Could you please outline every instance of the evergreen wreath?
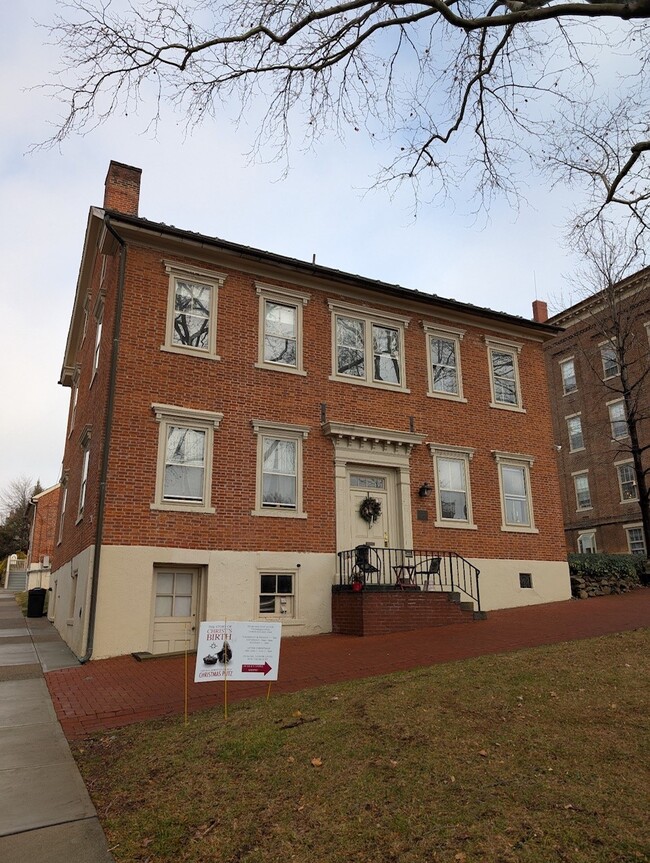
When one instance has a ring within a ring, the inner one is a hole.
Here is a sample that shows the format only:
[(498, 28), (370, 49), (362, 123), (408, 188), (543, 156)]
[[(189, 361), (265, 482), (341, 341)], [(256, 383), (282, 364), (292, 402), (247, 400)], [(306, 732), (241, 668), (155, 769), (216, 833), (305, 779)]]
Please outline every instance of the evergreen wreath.
[(361, 503), (359, 509), (359, 514), (364, 520), (370, 524), (374, 523), (379, 517), (381, 513), (381, 503), (378, 499), (368, 496)]

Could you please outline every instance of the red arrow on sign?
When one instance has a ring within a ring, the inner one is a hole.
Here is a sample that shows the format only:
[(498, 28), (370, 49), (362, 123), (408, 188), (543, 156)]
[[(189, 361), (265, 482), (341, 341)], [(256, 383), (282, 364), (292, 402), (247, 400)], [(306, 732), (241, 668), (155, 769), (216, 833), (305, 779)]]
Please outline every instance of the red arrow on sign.
[(265, 675), (271, 670), (271, 666), (266, 662), (262, 665), (256, 665), (250, 664), (246, 665), (242, 665), (242, 669), (241, 669), (243, 673), (262, 673)]

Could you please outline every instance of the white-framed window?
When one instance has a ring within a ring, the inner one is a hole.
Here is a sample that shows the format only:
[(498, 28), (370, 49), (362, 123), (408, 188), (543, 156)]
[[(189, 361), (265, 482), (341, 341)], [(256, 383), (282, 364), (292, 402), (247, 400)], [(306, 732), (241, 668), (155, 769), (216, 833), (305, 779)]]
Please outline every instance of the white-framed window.
[(71, 434), (74, 428), (76, 419), (76, 413), (78, 402), (80, 374), (80, 366), (76, 366), (73, 376), (72, 385), (69, 429), (69, 434)]
[(302, 445), (309, 432), (309, 427), (256, 420), (252, 420), (252, 425), (257, 438), (257, 461), (256, 504), (252, 514), (257, 515), (283, 517), (306, 518), (306, 514), (303, 510), (302, 493)]
[(430, 396), (464, 402), (461, 366), (461, 343), (465, 331), (438, 326), (424, 322), (423, 325), (427, 340), (428, 362), (429, 392)]
[(621, 503), (639, 500), (636, 476), (632, 460), (616, 464)]
[(163, 350), (219, 360), (216, 343), (218, 292), (226, 277), (221, 273), (169, 261), (164, 261), (165, 269), (169, 276), (168, 306), (165, 344), (160, 348)]
[(265, 571), (259, 573), (259, 589), (257, 613), (260, 618), (283, 618), (292, 619), (296, 617), (296, 570), (287, 571)]
[(629, 433), (626, 416), (624, 401), (622, 399), (607, 403), (611, 432), (611, 439), (616, 440), (626, 437)]
[(647, 555), (642, 523), (635, 524), (624, 525), (624, 527), (626, 534), (629, 553), (645, 556)]
[(564, 395), (577, 391), (577, 383), (574, 358), (570, 357), (560, 362), (560, 367)]
[(89, 436), (83, 444), (83, 449), (82, 466), (79, 496), (77, 520), (80, 520), (83, 516), (85, 505), (86, 497), (89, 466), (90, 450), (89, 445), (90, 443)]
[(578, 552), (584, 554), (597, 553), (596, 538), (596, 531), (588, 531), (578, 534), (577, 542)]
[(576, 500), (576, 508), (578, 511), (592, 509), (592, 503), (590, 491), (588, 471), (573, 474), (574, 487)]
[(303, 308), (309, 302), (310, 294), (256, 282), (256, 293), (260, 298), (259, 321), (259, 349), (257, 367), (266, 368), (300, 374), (305, 374), (303, 367)]
[(523, 412), (518, 364), (518, 358), (522, 345), (514, 343), (495, 339), (486, 338), (490, 376), (491, 394), (492, 400), (490, 404), (491, 407), (513, 410)]
[(498, 469), (502, 518), (501, 530), (511, 532), (538, 533), (534, 521), (533, 505), (531, 489), (530, 472), (534, 460), (531, 456), (515, 453), (493, 451)]
[(397, 389), (408, 393), (405, 382), (404, 333), (410, 319), (400, 315), (362, 309), (353, 305), (329, 301), (329, 307), (332, 313), (332, 343), (333, 369), (331, 379), (376, 387)]
[(61, 501), (60, 514), (57, 538), (57, 545), (61, 544), (63, 535), (67, 502), (67, 483), (64, 483), (62, 488)]
[(470, 463), (475, 450), (441, 444), (428, 444), (433, 458), (437, 519), (434, 526), (470, 529), (477, 529), (473, 522), (470, 480)]
[(212, 513), (216, 510), (211, 506), (212, 461), (214, 430), (219, 428), (223, 413), (189, 409), (176, 406), (153, 403), (152, 409), (159, 424), (158, 454), (154, 502), (150, 508), (175, 511), (194, 511)]
[(599, 344), (603, 373), (603, 379), (606, 380), (620, 374), (620, 371), (616, 347), (611, 341)]
[(569, 448), (571, 452), (582, 450), (585, 448), (584, 441), (581, 418), (581, 414), (576, 414), (571, 416), (566, 417), (567, 429), (569, 440)]
[(104, 307), (103, 300), (97, 304), (95, 313), (96, 321), (96, 326), (95, 341), (93, 355), (93, 360), (91, 381), (91, 385), (99, 367), (103, 321)]

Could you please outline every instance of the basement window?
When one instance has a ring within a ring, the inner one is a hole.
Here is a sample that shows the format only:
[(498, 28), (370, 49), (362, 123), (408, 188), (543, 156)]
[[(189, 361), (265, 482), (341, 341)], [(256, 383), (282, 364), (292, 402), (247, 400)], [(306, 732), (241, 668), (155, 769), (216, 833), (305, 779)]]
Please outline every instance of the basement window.
[(532, 573), (519, 573), (520, 588), (525, 589), (532, 589), (533, 586), (532, 581)]

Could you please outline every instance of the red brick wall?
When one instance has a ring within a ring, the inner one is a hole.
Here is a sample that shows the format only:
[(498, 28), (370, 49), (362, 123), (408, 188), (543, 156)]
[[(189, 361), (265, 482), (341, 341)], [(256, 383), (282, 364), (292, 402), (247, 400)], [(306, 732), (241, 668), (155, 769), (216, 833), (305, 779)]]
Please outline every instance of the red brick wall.
[(473, 612), (461, 609), (459, 604), (450, 600), (448, 594), (396, 590), (390, 591), (376, 591), (366, 590), (358, 593), (347, 591), (334, 591), (332, 595), (332, 629), (334, 633), (359, 636), (377, 635), (473, 621)]
[(42, 563), (45, 556), (52, 558), (56, 541), (58, 525), (58, 512), (60, 496), (60, 487), (57, 486), (40, 496), (36, 502), (30, 536), (30, 545), (28, 557), (28, 563)]
[[(464, 556), (546, 560), (562, 560), (564, 549), (546, 379), (541, 342), (508, 332), (505, 337), (525, 343), (518, 360), (526, 414), (491, 408), (488, 360), (483, 329), (460, 324), (466, 331), (461, 346), (465, 404), (428, 398), (426, 339), (420, 320), (444, 322), (444, 314), (402, 302), (392, 306), (378, 295), (356, 293), (358, 304), (411, 316), (405, 335), (406, 381), (411, 393), (391, 392), (331, 380), (331, 316), (326, 299), (354, 300), (340, 289), (305, 287), (311, 298), (304, 310), (304, 377), (257, 368), (259, 299), (254, 286), (256, 276), (204, 260), (193, 263), (227, 273), (218, 298), (217, 349), (221, 362), (160, 351), (165, 338), (169, 280), (162, 257), (184, 262), (176, 253), (131, 245), (128, 251), (124, 305), (103, 542), (110, 544), (173, 546), (218, 549), (334, 552), (335, 545), (333, 442), (320, 432), (320, 404), (326, 403), (328, 420), (407, 430), (412, 416), (415, 430), (429, 441), (475, 448), (470, 470), (474, 518), (478, 531), (435, 529), (435, 496), (422, 500), (416, 492), (425, 479), (433, 484), (432, 457), (426, 444), (414, 447), (411, 457), (412, 510), (427, 509), (429, 521), (413, 521), (414, 547), (453, 549)], [(80, 356), (82, 370), (77, 419), (66, 449), (64, 468), (69, 471), (67, 526), (57, 565), (94, 541), (94, 519), (117, 272), (117, 256), (109, 262), (100, 373), (89, 389), (95, 329), (92, 315)], [(159, 428), (151, 409), (152, 401), (224, 413), (224, 420), (214, 434), (212, 497), (215, 515), (153, 511)], [(303, 446), (304, 520), (255, 517), (256, 441), (251, 419), (309, 425), (311, 431)], [(497, 467), (491, 449), (534, 455), (531, 477), (535, 521), (540, 534), (502, 533)], [(93, 425), (91, 466), (84, 522), (74, 528), (82, 454), (78, 439), (85, 422)], [(262, 281), (296, 289), (297, 285), (272, 278), (265, 272)], [(96, 271), (94, 293), (99, 290)]]

